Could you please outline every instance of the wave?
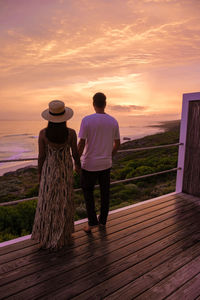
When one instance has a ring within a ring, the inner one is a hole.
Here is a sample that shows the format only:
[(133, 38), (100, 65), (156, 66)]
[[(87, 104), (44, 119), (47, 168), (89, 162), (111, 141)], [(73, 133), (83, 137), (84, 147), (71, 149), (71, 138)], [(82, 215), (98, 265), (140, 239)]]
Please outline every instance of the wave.
[(14, 153), (12, 152), (16, 153), (14, 152), (19, 153), (20, 151), (20, 154), (25, 153), (30, 153), (34, 151), (32, 150), (20, 150), (22, 151), (17, 150), (13, 150), (7, 149), (9, 150), (4, 149), (6, 150), (1, 151), (3, 150), (0, 150), (0, 153), (3, 153), (1, 154), (8, 153), (6, 154), (10, 153)]
[(26, 133), (22, 134), (15, 134), (2, 136), (5, 138), (13, 137), (26, 136), (30, 136), (30, 134)]
[(37, 139), (39, 137), (37, 136), (29, 136), (30, 139)]

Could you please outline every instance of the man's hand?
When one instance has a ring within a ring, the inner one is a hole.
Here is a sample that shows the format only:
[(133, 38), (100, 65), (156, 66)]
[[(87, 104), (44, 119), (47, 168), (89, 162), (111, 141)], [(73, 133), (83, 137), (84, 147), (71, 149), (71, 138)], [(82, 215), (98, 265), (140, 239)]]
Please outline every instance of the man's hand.
[(75, 170), (77, 174), (81, 175), (81, 167), (79, 165), (75, 165)]

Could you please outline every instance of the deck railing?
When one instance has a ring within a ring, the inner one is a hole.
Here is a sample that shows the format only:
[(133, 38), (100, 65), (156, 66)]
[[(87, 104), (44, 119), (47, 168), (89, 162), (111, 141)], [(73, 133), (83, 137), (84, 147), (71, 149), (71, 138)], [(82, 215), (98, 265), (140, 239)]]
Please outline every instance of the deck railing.
[[(171, 169), (162, 171), (154, 173), (144, 175), (130, 178), (122, 180), (114, 181), (109, 184), (113, 185), (121, 183), (124, 183), (132, 181), (149, 177), (167, 173), (179, 170), (181, 170), (181, 168), (173, 168)], [(183, 143), (173, 143), (175, 144), (171, 144), (155, 146), (139, 148), (131, 149), (119, 150), (118, 153), (127, 152), (135, 152), (139, 151), (157, 149), (162, 148), (166, 148), (176, 146), (183, 146)], [(37, 195), (36, 197), (27, 198), (19, 200), (1, 203), (0, 202), (0, 206), (6, 206), (15, 205), (22, 202), (38, 199)], [(25, 161), (30, 161), (37, 160), (37, 158), (22, 158), (24, 159), (5, 160), (0, 160), (0, 163), (14, 162)], [(75, 192), (81, 191), (81, 188), (77, 189), (74, 189)], [(95, 185), (95, 188), (99, 187), (99, 185)]]

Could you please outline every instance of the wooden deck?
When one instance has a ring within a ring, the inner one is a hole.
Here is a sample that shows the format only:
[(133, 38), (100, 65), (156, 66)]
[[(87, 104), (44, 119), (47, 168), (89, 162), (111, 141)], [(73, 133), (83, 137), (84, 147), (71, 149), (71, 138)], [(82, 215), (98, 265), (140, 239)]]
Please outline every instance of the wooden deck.
[(55, 253), (50, 253), (44, 250), (37, 250), (37, 244), (30, 240), (0, 248), (1, 273), (0, 278), (0, 299), (7, 299), (88, 299), (155, 299), (180, 299), (200, 299), (200, 199), (186, 194), (176, 194), (137, 206), (110, 215), (106, 230), (94, 229), (91, 235), (86, 235), (82, 229), (82, 225), (77, 225), (74, 237), (74, 245)]

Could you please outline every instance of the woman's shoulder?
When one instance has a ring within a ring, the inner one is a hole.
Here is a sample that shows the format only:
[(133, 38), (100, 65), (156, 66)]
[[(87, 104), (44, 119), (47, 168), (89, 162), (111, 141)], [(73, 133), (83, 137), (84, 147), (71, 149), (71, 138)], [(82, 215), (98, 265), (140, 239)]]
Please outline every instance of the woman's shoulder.
[(45, 137), (46, 128), (44, 128), (40, 130), (39, 135), (41, 137)]
[(76, 131), (73, 129), (68, 127), (69, 134), (73, 136), (76, 135)]

